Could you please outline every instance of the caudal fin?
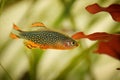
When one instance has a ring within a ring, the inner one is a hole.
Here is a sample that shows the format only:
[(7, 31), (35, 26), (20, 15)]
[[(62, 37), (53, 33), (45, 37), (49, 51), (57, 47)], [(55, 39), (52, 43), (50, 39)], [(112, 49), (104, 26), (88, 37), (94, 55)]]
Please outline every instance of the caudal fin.
[(19, 36), (13, 33), (10, 33), (10, 37), (14, 39), (18, 39), (19, 37)]
[(98, 13), (99, 12), (104, 10), (105, 9), (99, 6), (99, 5), (95, 3), (95, 4), (90, 5), (86, 7), (86, 10), (91, 13), (94, 14)]
[(11, 32), (10, 35), (11, 38), (16, 39), (20, 38), (19, 35), (20, 31), (21, 33), (22, 31), (17, 25), (13, 24), (13, 29), (17, 31), (16, 34), (15, 34)]
[(13, 24), (13, 29), (18, 30), (16, 31), (22, 32), (22, 31), (17, 25)]

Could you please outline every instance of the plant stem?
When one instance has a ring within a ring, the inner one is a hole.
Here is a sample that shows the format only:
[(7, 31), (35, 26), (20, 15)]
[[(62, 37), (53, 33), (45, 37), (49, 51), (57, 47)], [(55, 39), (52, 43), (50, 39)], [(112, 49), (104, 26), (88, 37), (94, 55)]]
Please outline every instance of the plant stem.
[(10, 80), (14, 80), (12, 77), (4, 67), (1, 63), (0, 61), (0, 65), (1, 67), (5, 72), (10, 79)]

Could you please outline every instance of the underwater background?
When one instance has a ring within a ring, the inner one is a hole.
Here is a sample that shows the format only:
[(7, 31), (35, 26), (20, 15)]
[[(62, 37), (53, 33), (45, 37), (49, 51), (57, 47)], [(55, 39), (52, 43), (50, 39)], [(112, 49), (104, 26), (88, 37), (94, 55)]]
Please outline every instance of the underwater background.
[(41, 22), (45, 24), (48, 28), (59, 31), (63, 32), (71, 37), (74, 33), (79, 32), (83, 32), (87, 34), (90, 34), (96, 32), (104, 32), (113, 33), (120, 32), (120, 23), (114, 21), (111, 16), (107, 13), (105, 12), (101, 12), (97, 14), (94, 15), (89, 13), (85, 8), (88, 5), (95, 3), (97, 3), (104, 7), (105, 7), (111, 4), (120, 4), (120, 0), (0, 0), (0, 80), (120, 80), (120, 70), (116, 70), (116, 68), (120, 67), (120, 62), (116, 59), (104, 54), (97, 54), (93, 52), (96, 50), (97, 45), (97, 41), (91, 41), (87, 39), (82, 39), (77, 42), (81, 45), (80, 46), (74, 49), (68, 50), (59, 50), (49, 49), (45, 50), (39, 49), (29, 49), (25, 46), (23, 42), (25, 40), (20, 39), (14, 40), (9, 37), (9, 35), (12, 29), (13, 23), (18, 25), (22, 30), (29, 30), (32, 23), (37, 22)]

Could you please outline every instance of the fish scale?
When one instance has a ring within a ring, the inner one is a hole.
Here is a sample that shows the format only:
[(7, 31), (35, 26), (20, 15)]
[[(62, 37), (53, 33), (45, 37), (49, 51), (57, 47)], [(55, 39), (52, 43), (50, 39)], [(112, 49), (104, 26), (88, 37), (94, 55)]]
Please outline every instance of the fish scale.
[(25, 39), (30, 40), (39, 44), (53, 44), (58, 41), (62, 40), (63, 41), (69, 38), (71, 41), (72, 39), (67, 36), (63, 36), (63, 35), (57, 32), (49, 31), (36, 31), (38, 32), (34, 31), (26, 32), (28, 31), (20, 33), (20, 36)]

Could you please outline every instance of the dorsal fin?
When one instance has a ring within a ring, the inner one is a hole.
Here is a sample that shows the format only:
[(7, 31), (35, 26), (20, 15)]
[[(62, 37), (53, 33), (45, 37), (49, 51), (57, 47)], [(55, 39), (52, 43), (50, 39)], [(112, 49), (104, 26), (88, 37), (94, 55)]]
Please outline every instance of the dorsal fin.
[(33, 23), (32, 26), (33, 27), (45, 27), (46, 29), (46, 27), (43, 23), (39, 22), (35, 22), (37, 23)]
[(38, 31), (41, 30), (48, 30), (48, 29), (44, 24), (40, 22), (35, 22), (37, 23), (33, 23), (31, 27), (33, 27), (33, 29)]

